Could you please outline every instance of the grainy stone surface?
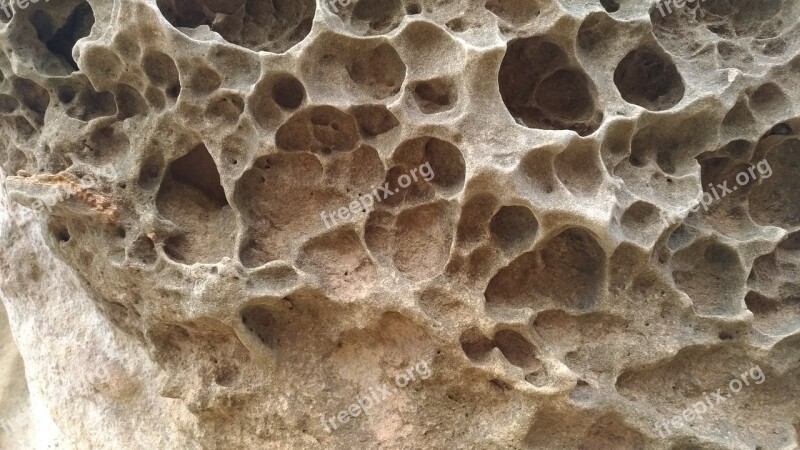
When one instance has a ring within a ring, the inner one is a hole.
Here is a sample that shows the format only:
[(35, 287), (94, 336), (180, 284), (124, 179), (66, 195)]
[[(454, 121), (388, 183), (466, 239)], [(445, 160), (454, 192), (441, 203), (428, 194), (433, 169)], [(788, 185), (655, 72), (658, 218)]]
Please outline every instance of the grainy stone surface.
[(800, 418), (800, 5), (792, 0), (706, 0), (679, 7), (634, 0), (226, 0), (55, 0), (14, 6), (13, 18), (0, 13), (0, 160), (4, 190), (0, 204), (0, 292), (25, 369), (7, 337), (1, 337), (0, 443), (10, 448), (217, 449), (243, 448), (628, 449), (797, 449)]

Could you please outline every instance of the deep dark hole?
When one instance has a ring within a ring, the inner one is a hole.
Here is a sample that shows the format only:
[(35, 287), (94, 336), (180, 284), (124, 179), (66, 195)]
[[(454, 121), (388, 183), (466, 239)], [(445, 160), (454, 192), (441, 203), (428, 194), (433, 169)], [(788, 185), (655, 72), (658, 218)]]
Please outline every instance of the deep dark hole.
[(606, 11), (612, 13), (618, 11), (620, 7), (620, 4), (615, 0), (600, 0), (601, 5), (603, 6)]
[(74, 100), (75, 94), (72, 90), (68, 90), (66, 89), (58, 92), (58, 97), (59, 101), (64, 104), (68, 104), (72, 102)]
[(790, 135), (794, 133), (790, 125), (786, 123), (779, 123), (772, 128), (768, 134), (769, 135)]
[[(64, 59), (74, 70), (78, 70), (78, 66), (72, 56), (72, 49), (77, 41), (82, 38), (89, 35), (95, 20), (91, 7), (87, 2), (83, 2), (75, 8), (68, 18), (64, 26), (53, 33), (45, 43), (48, 49), (54, 54)], [(41, 34), (49, 31), (45, 27), (41, 29), (37, 26), (37, 31), (40, 39), (46, 36)]]
[(169, 98), (177, 99), (180, 93), (181, 89), (181, 88), (180, 84), (178, 84), (168, 88), (166, 91), (167, 96), (171, 97)]
[(62, 243), (67, 243), (70, 239), (71, 237), (69, 231), (65, 228), (60, 228), (56, 230), (55, 235), (58, 241)]

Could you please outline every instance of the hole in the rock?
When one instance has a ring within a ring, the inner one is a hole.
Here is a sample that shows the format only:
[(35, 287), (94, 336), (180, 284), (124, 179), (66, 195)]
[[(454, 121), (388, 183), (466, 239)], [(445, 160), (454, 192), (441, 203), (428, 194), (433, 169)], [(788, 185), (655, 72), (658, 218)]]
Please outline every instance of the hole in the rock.
[(683, 223), (673, 230), (667, 241), (667, 245), (670, 250), (676, 250), (682, 247), (691, 242), (693, 234), (690, 230), (687, 225)]
[(779, 123), (771, 128), (767, 135), (771, 136), (772, 135), (787, 136), (793, 134), (793, 130), (789, 124), (785, 123)]
[(517, 25), (521, 25), (529, 22), (540, 14), (540, 7), (539, 0), (487, 0), (484, 7), (498, 17), (509, 23)]
[[(466, 167), (463, 155), (459, 149), (451, 143), (437, 138), (429, 137), (421, 137), (404, 142), (398, 147), (393, 156), (393, 160), (410, 168), (418, 168), (420, 173), (426, 181), (449, 191), (460, 189), (463, 185), (465, 179)], [(387, 179), (387, 181), (393, 182), (397, 179)], [(425, 173), (420, 168), (425, 168)]]
[(504, 247), (510, 247), (531, 241), (536, 234), (538, 227), (538, 222), (532, 212), (527, 207), (521, 206), (504, 206), (493, 216), (490, 222), (490, 231)]
[(518, 367), (525, 368), (530, 368), (536, 365), (538, 361), (535, 357), (535, 349), (531, 343), (517, 332), (509, 330), (501, 330), (496, 332), (493, 340), (495, 345), (503, 354), (506, 359), (512, 364)]
[(76, 94), (74, 90), (70, 87), (66, 86), (57, 90), (57, 96), (60, 102), (64, 104), (70, 104), (74, 99)]
[(93, 159), (99, 162), (109, 162), (117, 156), (126, 154), (130, 147), (130, 142), (127, 135), (122, 131), (120, 126), (107, 126), (105, 127), (97, 128), (91, 132), (86, 146), (91, 150)]
[(641, 201), (637, 201), (626, 210), (622, 217), (621, 222), (624, 226), (632, 230), (639, 230), (647, 227), (659, 219), (658, 208), (647, 202)]
[(741, 288), (744, 284), (747, 275), (744, 271), (737, 253), (729, 247), (712, 240), (707, 239), (695, 242), (677, 252), (671, 260), (673, 278), (677, 286), (692, 299), (694, 309), (698, 314), (709, 315), (716, 315), (733, 314), (739, 311), (742, 293)]
[(157, 0), (156, 4), (166, 19), (176, 28), (196, 28), (202, 25), (206, 25), (219, 34), (227, 41), (254, 51), (285, 52), (309, 34), (316, 9), (316, 2), (312, 0), (251, 0), (209, 1), (204, 4), (193, 0)]
[(240, 315), (242, 324), (262, 342), (268, 348), (273, 349), (280, 344), (280, 340), (276, 330), (278, 324), (273, 314), (267, 309), (261, 306), (252, 306), (243, 310)]
[(129, 60), (136, 60), (140, 58), (141, 49), (138, 42), (138, 38), (133, 35), (133, 30), (126, 30), (118, 33), (114, 36), (112, 44), (117, 51), (115, 53), (121, 58)]
[(154, 242), (147, 236), (138, 236), (132, 243), (128, 251), (128, 257), (133, 260), (148, 265), (155, 263), (157, 259), (157, 255)]
[(725, 330), (718, 332), (718, 338), (721, 340), (730, 340), (734, 339), (735, 335), (730, 332)]
[(753, 47), (766, 56), (775, 57), (780, 57), (786, 53), (788, 44), (786, 40), (782, 38), (775, 38), (766, 40), (753, 42)]
[(56, 238), (57, 238), (59, 242), (64, 243), (68, 242), (71, 238), (69, 233), (67, 229), (66, 228), (62, 228), (56, 231)]
[(216, 369), (214, 375), (214, 382), (218, 385), (224, 387), (232, 387), (238, 378), (239, 374), (239, 369), (234, 366), (224, 366)]
[(375, 137), (390, 131), (399, 125), (397, 118), (383, 105), (359, 105), (352, 108), (350, 112), (357, 121), (362, 136), (369, 138)]
[(508, 383), (502, 380), (495, 378), (495, 379), (488, 380), (491, 384), (504, 391), (511, 390), (514, 388)]
[(772, 148), (765, 159), (748, 168), (748, 174), (752, 174), (750, 178), (751, 184), (756, 177), (761, 180), (754, 185), (749, 195), (750, 215), (757, 224), (778, 226), (790, 230), (795, 229), (800, 221), (800, 203), (791, 200), (800, 190), (800, 179), (797, 175), (800, 171), (800, 140), (791, 138)]
[(621, 95), (626, 101), (643, 107), (650, 110), (659, 111), (669, 109), (678, 104), (683, 97), (685, 89), (683, 81), (674, 63), (670, 62), (669, 57), (652, 50), (641, 48), (630, 52), (619, 63), (614, 74), (614, 81)]
[(368, 23), (373, 33), (385, 32), (395, 27), (399, 19), (402, 15), (401, 5), (399, 0), (359, 0), (353, 11), (353, 17), (360, 21)]
[(409, 15), (416, 15), (421, 13), (421, 8), (419, 4), (410, 4), (406, 6), (406, 14)]
[(198, 263), (216, 263), (230, 254), (234, 245), (235, 233), (223, 233), (219, 230), (233, 230), (236, 226), (233, 211), (228, 204), (224, 190), (220, 183), (220, 177), (213, 159), (203, 144), (198, 144), (186, 155), (171, 163), (157, 196), (156, 203), (159, 213), (166, 219), (175, 224), (180, 231), (165, 241), (164, 251), (175, 261), (188, 264)]
[(437, 202), (424, 205), (403, 211), (397, 218), (394, 236), (394, 242), (403, 244), (396, 247), (393, 260), (396, 268), (408, 276), (418, 280), (432, 277), (440, 273), (447, 262), (453, 236), (453, 228), (452, 223), (454, 212), (450, 204), (443, 202)]
[(498, 82), (503, 102), (513, 116), (524, 125), (532, 128), (549, 129), (567, 129), (575, 131), (581, 135), (589, 135), (597, 129), (602, 119), (602, 113), (595, 108), (594, 86), (581, 69), (570, 62), (566, 54), (559, 46), (540, 37), (531, 37), (512, 41), (509, 45), (500, 67)]
[(115, 100), (118, 112), (118, 118), (122, 120), (140, 115), (144, 115), (148, 109), (146, 102), (139, 92), (129, 85), (123, 84), (118, 84), (115, 94)]
[(664, 173), (669, 174), (674, 174), (676, 170), (675, 163), (673, 159), (672, 153), (665, 151), (659, 151), (656, 156), (656, 162), (659, 167)]
[(582, 74), (572, 70), (559, 70), (543, 80), (536, 90), (535, 97), (537, 104), (543, 109), (557, 118), (565, 120), (578, 120), (591, 114), (593, 106), (593, 101), (587, 83), (586, 77)]
[(540, 387), (546, 385), (546, 378), (547, 374), (543, 367), (540, 366), (538, 369), (532, 372), (525, 374), (524, 379), (529, 383), (535, 386)]
[(272, 91), (272, 97), (279, 106), (288, 109), (296, 109), (301, 105), (305, 97), (305, 89), (301, 82), (296, 77), (290, 76), (285, 76), (276, 81)]
[(616, 12), (620, 9), (620, 5), (618, 1), (614, 0), (600, 0), (600, 2), (603, 7), (607, 12), (611, 13)]
[(735, 36), (733, 32), (730, 28), (728, 24), (710, 24), (706, 26), (709, 31), (720, 36), (728, 38)]
[(773, 314), (779, 311), (779, 303), (755, 292), (749, 291), (745, 297), (745, 303), (748, 309), (756, 315), (759, 316), (769, 314)]
[(722, 129), (735, 136), (745, 136), (751, 132), (755, 132), (755, 125), (756, 121), (749, 106), (746, 98), (740, 98), (737, 102), (725, 116), (722, 123)]
[(212, 69), (204, 65), (200, 65), (193, 70), (189, 75), (187, 88), (196, 91), (200, 94), (208, 94), (216, 90), (221, 86), (222, 80), (219, 74)]
[(479, 361), (484, 359), (494, 346), (491, 340), (487, 339), (480, 331), (475, 328), (470, 328), (463, 333), (460, 339), (462, 349), (467, 357), (475, 361)]
[(465, 177), (465, 162), (461, 151), (454, 145), (448, 142), (435, 138), (430, 138), (426, 143), (424, 149), (424, 155), (433, 170), (433, 183), (441, 186), (447, 189), (456, 188), (460, 188), (463, 184)]
[(244, 101), (238, 94), (232, 93), (227, 93), (217, 97), (210, 102), (206, 110), (206, 115), (212, 118), (221, 120), (230, 123), (235, 123), (244, 111)]
[(755, 60), (748, 50), (742, 47), (725, 41), (722, 41), (717, 44), (717, 51), (722, 61), (725, 62), (724, 67), (737, 67), (746, 70)]
[(563, 151), (556, 156), (553, 162), (556, 176), (567, 189), (575, 196), (593, 196), (603, 183), (603, 174), (602, 163), (599, 159), (599, 152), (590, 141), (575, 140)]
[(579, 28), (576, 43), (581, 57), (584, 53), (591, 54), (591, 57), (602, 57), (620, 38), (619, 33), (621, 30), (618, 22), (614, 20), (607, 14), (595, 12), (588, 15)]
[(640, 201), (636, 201), (625, 211), (620, 220), (621, 225), (623, 229), (629, 235), (647, 239), (656, 232), (661, 222), (658, 208), (648, 202)]
[(276, 127), (282, 123), (282, 114), (273, 97), (272, 92), (272, 80), (267, 78), (258, 82), (252, 94), (248, 99), (248, 107), (251, 111), (257, 123), (265, 129), (272, 131)]
[(262, 239), (258, 238), (253, 238), (248, 235), (243, 241), (242, 245), (239, 251), (239, 257), (245, 267), (252, 268), (258, 267), (271, 261), (278, 259), (272, 252), (268, 250), (264, 244)]
[[(257, 267), (276, 259), (286, 258), (296, 245), (307, 241), (309, 236), (317, 235), (326, 225), (332, 228), (343, 222), (334, 208), (347, 206), (349, 200), (333, 189), (324, 180), (329, 177), (319, 157), (307, 151), (281, 152), (258, 158), (236, 183), (233, 203), (239, 206), (244, 222), (248, 227), (240, 240), (239, 258), (246, 267)], [(350, 154), (333, 156), (331, 161), (326, 161), (332, 165), (339, 161), (346, 165), (347, 171), (341, 175), (341, 182), (348, 183), (345, 179), (353, 180), (346, 175), (353, 167), (349, 165), (359, 150)], [(380, 164), (376, 150), (374, 159)], [(367, 163), (367, 157), (361, 159), (362, 164)], [(369, 180), (374, 186), (378, 182)], [(321, 211), (327, 214), (321, 217)]]
[(311, 151), (326, 154), (333, 152), (343, 152), (352, 150), (359, 138), (358, 125), (352, 117), (344, 112), (332, 106), (317, 106), (297, 112), (279, 128), (276, 134), (276, 143), (279, 148), (289, 150)]
[(142, 61), (142, 65), (147, 76), (154, 85), (164, 88), (173, 88), (176, 86), (180, 86), (178, 69), (171, 57), (163, 53), (157, 51), (153, 51), (145, 55)]
[(398, 93), (405, 78), (406, 66), (393, 46), (387, 43), (383, 43), (375, 47), (362, 49), (357, 52), (347, 67), (347, 71), (351, 79), (370, 93), (375, 99), (384, 99)]
[(542, 249), (523, 254), (497, 273), (489, 283), (485, 293), (486, 303), (492, 306), (505, 306), (517, 308), (531, 306), (534, 299), (544, 301), (546, 297), (568, 307), (584, 309), (592, 306), (600, 295), (598, 291), (605, 275), (606, 260), (605, 253), (591, 234), (582, 229), (573, 228), (563, 232), (545, 244)]
[(52, 235), (59, 243), (64, 244), (68, 243), (71, 239), (71, 235), (67, 226), (62, 220), (54, 220), (49, 223), (49, 230)]
[(797, 231), (788, 235), (778, 246), (778, 248), (783, 250), (790, 251), (800, 251), (800, 231)]
[(0, 114), (9, 114), (15, 111), (20, 105), (19, 101), (13, 97), (4, 94), (0, 94)]
[(177, 236), (173, 236), (165, 240), (163, 249), (167, 256), (174, 261), (186, 264), (191, 262), (187, 259), (185, 248), (189, 246), (186, 237), (182, 235)]
[(163, 158), (160, 154), (148, 157), (143, 164), (137, 182), (138, 186), (144, 189), (148, 189), (154, 187), (156, 183), (160, 178), (161, 174), (161, 169), (163, 166)]
[(158, 0), (157, 5), (164, 16), (173, 26), (178, 27), (194, 28), (206, 23), (207, 18), (203, 8), (202, 3), (193, 1), (182, 1)]
[(114, 95), (110, 92), (106, 91), (98, 92), (88, 83), (77, 93), (77, 100), (70, 104), (66, 111), (67, 115), (85, 122), (88, 122), (96, 118), (116, 115), (118, 113)]
[(457, 100), (458, 96), (456, 88), (452, 81), (442, 78), (439, 78), (431, 80), (416, 82), (411, 88), (418, 106), (423, 113), (430, 114), (441, 112), (451, 109)]
[(10, 122), (15, 132), (21, 139), (28, 140), (32, 138), (36, 132), (36, 130), (34, 127), (25, 117), (17, 115), (9, 116), (4, 118), (5, 122)]
[(169, 168), (169, 172), (173, 179), (177, 181), (200, 191), (209, 199), (213, 201), (221, 207), (228, 204), (223, 187), (222, 187), (218, 170), (214, 160), (204, 145), (200, 144), (187, 154), (173, 162)]
[(565, 231), (550, 240), (539, 250), (525, 253), (500, 270), (490, 281), (485, 292), (486, 303), (490, 306), (520, 308), (534, 306), (534, 301), (544, 302), (548, 298), (566, 307), (582, 309), (590, 308), (599, 298), (599, 291), (605, 277), (606, 259), (605, 253), (591, 234), (583, 229), (573, 228)]
[(731, 141), (725, 145), (724, 150), (729, 156), (733, 158), (740, 159), (745, 158), (749, 153), (752, 147), (752, 143), (749, 141), (741, 139)]
[(31, 22), (37, 32), (38, 39), (43, 42), (51, 53), (58, 57), (67, 65), (74, 70), (78, 70), (78, 66), (72, 55), (72, 49), (78, 40), (89, 35), (95, 20), (93, 11), (89, 3), (84, 1), (75, 7), (66, 20), (62, 27), (53, 31), (54, 26), (48, 15), (40, 10), (35, 11), (31, 18)]
[(555, 176), (553, 164), (553, 160), (554, 156), (552, 151), (545, 151), (542, 149), (535, 149), (527, 153), (520, 163), (519, 169), (523, 175), (526, 182), (539, 193), (549, 194), (554, 192), (554, 186), (559, 183)]
[(446, 23), (447, 28), (455, 32), (461, 33), (468, 29), (468, 24), (461, 18), (454, 18)]
[(50, 102), (49, 92), (38, 84), (30, 80), (22, 78), (14, 78), (12, 82), (12, 88), (13, 92), (22, 103), (25, 106), (34, 113), (35, 119), (39, 124), (43, 124), (45, 115)]
[[(341, 298), (346, 298), (357, 296), (362, 292), (366, 292), (368, 286), (374, 281), (375, 270), (367, 252), (356, 233), (351, 230), (338, 229), (310, 240), (302, 247), (297, 258), (297, 264), (300, 269), (319, 276), (327, 288), (330, 295)], [(343, 281), (342, 274), (348, 278)]]
[(170, 86), (165, 89), (165, 92), (168, 97), (172, 99), (177, 99), (179, 95), (181, 90), (181, 86), (179, 84), (175, 84), (175, 85)]
[(499, 216), (504, 217), (494, 221), (493, 216), (499, 205), (497, 200), (492, 194), (481, 193), (468, 198), (463, 205), (458, 223), (456, 239), (458, 244), (465, 247), (478, 244), (486, 237), (486, 224), (491, 221), (490, 230), (503, 242), (503, 236), (515, 237), (519, 230), (509, 229), (506, 233), (506, 225), (514, 221), (507, 212), (507, 207), (502, 207), (495, 217)]

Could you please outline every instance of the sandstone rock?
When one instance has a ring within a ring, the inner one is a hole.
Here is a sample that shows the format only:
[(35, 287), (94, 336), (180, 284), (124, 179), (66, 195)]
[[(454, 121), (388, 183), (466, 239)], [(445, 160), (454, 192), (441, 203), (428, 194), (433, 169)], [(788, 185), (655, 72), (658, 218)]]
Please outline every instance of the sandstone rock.
[(0, 208), (0, 291), (12, 336), (1, 335), (0, 444), (3, 448), (226, 449), (230, 448), (641, 449), (797, 449), (800, 430), (800, 113), (800, 4), (792, 0), (707, 0), (679, 5), (627, 0), (60, 0), (13, 3), (13, 17), (0, 14), (0, 162), (3, 192)]

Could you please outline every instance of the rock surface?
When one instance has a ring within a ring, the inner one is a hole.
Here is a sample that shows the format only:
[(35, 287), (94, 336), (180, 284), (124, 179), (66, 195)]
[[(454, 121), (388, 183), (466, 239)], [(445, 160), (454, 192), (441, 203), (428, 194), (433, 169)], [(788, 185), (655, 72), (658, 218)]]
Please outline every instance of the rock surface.
[(148, 449), (312, 448), (553, 449), (797, 449), (800, 420), (800, 5), (795, 0), (708, 0), (682, 5), (629, 0), (56, 0), (15, 3), (12, 18), (0, 11), (0, 156), (3, 190), (0, 206), (0, 293), (24, 367), (8, 335), (0, 336), (0, 444), (3, 448)]

